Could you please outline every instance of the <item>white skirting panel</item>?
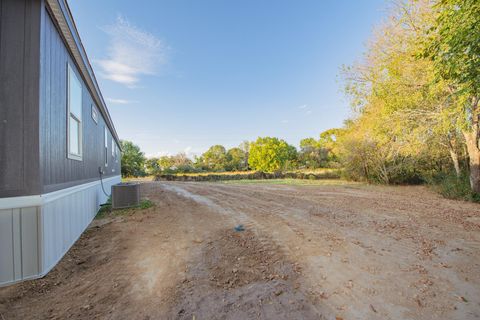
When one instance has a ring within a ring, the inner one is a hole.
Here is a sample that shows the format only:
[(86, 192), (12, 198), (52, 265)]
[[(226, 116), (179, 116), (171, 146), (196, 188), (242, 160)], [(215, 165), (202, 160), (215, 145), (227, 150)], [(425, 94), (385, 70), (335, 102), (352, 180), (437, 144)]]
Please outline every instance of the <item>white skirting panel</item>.
[(0, 285), (7, 283), (33, 278), (39, 274), (40, 270), (40, 258), (38, 254), (38, 232), (39, 228), (38, 219), (39, 207), (24, 208), (4, 209), (0, 210)]
[[(100, 183), (86, 186), (80, 190), (68, 193), (62, 190), (66, 195), (58, 197), (54, 192), (48, 196), (47, 203), (41, 208), (42, 242), (42, 273), (44, 274), (51, 270), (80, 236), (95, 216), (101, 204), (107, 202), (107, 196), (103, 193)], [(109, 179), (104, 179), (104, 186), (107, 193), (110, 193), (111, 185), (121, 182), (120, 176)]]
[[(21, 202), (14, 198), (6, 199), (0, 199), (0, 286), (24, 280), (43, 276), (51, 270), (60, 260), (80, 236), (94, 218), (101, 204), (107, 202), (107, 197), (102, 190), (100, 180), (90, 183), (45, 194), (40, 196), (22, 197)], [(121, 176), (104, 179), (104, 190), (110, 195), (111, 186), (121, 182)], [(36, 204), (37, 206), (21, 207), (21, 203), (28, 205)], [(7, 207), (9, 203), (14, 204), (11, 209)]]

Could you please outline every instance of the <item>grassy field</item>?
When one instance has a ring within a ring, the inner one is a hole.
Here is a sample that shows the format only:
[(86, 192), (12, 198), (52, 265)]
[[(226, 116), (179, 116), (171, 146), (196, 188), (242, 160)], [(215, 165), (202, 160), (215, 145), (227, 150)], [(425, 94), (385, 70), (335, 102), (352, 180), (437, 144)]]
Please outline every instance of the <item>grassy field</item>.
[[(209, 172), (187, 173), (177, 173), (173, 175), (184, 176), (197, 176), (220, 175), (246, 175), (255, 173), (257, 171), (251, 170), (249, 171), (238, 171), (216, 172)], [(314, 174), (318, 174), (333, 173), (338, 172), (338, 169), (324, 168), (320, 168), (318, 169), (314, 169), (296, 170), (286, 171), (285, 173), (291, 172), (295, 173)]]
[(258, 184), (281, 185), (286, 185), (309, 186), (332, 186), (339, 185), (337, 186), (354, 185), (360, 185), (361, 183), (344, 180), (338, 179), (325, 179), (319, 180), (297, 179), (260, 179), (256, 180), (245, 179), (241, 180), (234, 180), (220, 181), (217, 183), (228, 184)]

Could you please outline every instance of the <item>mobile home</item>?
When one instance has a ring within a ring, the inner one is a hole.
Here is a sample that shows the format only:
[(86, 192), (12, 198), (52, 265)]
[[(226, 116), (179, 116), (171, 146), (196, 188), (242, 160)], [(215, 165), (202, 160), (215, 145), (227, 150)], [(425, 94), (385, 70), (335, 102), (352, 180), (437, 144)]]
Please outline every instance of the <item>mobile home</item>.
[(0, 0), (0, 285), (43, 276), (51, 270), (79, 237), (93, 219), (100, 205), (107, 200), (111, 185), (120, 182), (120, 146), (118, 137), (77, 30), (66, 0)]

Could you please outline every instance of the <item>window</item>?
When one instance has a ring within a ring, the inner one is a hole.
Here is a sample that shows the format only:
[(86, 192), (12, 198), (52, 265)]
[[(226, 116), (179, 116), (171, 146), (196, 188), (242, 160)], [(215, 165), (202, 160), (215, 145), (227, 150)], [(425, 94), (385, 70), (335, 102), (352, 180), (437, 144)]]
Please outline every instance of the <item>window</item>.
[(106, 126), (105, 125), (104, 132), (104, 148), (105, 164), (106, 168), (108, 165), (108, 155), (109, 157), (108, 150), (108, 131)]
[[(112, 151), (112, 156), (113, 158), (112, 162), (118, 163), (117, 152), (116, 144), (114, 139), (112, 135), (112, 145), (111, 143)], [(112, 172), (115, 172), (115, 166), (112, 166)]]
[(111, 144), (111, 148), (112, 156), (115, 160), (116, 157), (115, 141), (113, 138), (113, 135), (112, 137)]
[(82, 160), (82, 86), (80, 81), (71, 66), (68, 65), (67, 103), (68, 113), (67, 146), (68, 153), (67, 157), (76, 160)]
[(98, 123), (98, 114), (96, 108), (94, 104), (92, 104), (91, 107), (91, 114), (92, 118), (97, 125)]

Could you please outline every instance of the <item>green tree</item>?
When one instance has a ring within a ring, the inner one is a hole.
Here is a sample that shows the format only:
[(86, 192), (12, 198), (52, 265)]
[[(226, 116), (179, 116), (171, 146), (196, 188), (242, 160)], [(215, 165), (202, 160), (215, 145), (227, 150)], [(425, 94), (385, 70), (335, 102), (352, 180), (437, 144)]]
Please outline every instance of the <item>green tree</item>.
[(249, 166), (256, 170), (267, 172), (274, 172), (280, 170), (289, 169), (293, 166), (297, 156), (297, 151), (295, 147), (290, 145), (286, 142), (277, 138), (271, 137), (260, 137), (255, 142), (250, 143), (249, 158)]
[(243, 167), (247, 170), (249, 169), (249, 165), (248, 163), (250, 146), (250, 142), (246, 140), (239, 145), (239, 147), (245, 154), (244, 164)]
[(458, 115), (458, 125), (464, 137), (469, 157), (470, 177), (471, 188), (475, 193), (480, 193), (480, 151), (479, 143), (480, 133), (479, 126), (480, 108), (479, 104), (480, 92), (480, 2), (476, 0), (439, 0), (434, 7), (435, 18), (429, 31), (429, 36), (424, 54), (433, 61), (435, 70), (439, 81), (445, 81), (448, 85), (454, 103), (451, 105), (452, 113)]
[(202, 160), (206, 168), (210, 170), (217, 171), (222, 171), (226, 170), (228, 162), (226, 150), (222, 145), (215, 145), (210, 147), (206, 152), (202, 154)]
[(300, 141), (300, 151), (298, 155), (298, 161), (300, 166), (312, 169), (323, 167), (338, 167), (338, 147), (337, 136), (344, 131), (341, 129), (330, 129), (321, 133), (318, 140), (311, 138), (305, 138)]
[(145, 157), (143, 152), (141, 152), (140, 148), (136, 145), (129, 141), (121, 140), (122, 155), (121, 164), (121, 168), (122, 176), (127, 176), (125, 177), (133, 176), (137, 177), (145, 174), (144, 169)]
[(206, 165), (203, 157), (201, 156), (195, 156), (194, 159), (193, 165), (195, 169), (195, 170), (200, 171), (205, 171), (209, 170)]
[(298, 154), (298, 161), (300, 166), (311, 169), (319, 168), (323, 166), (327, 158), (327, 150), (323, 149), (320, 144), (316, 139), (312, 138), (305, 138), (300, 141), (300, 150)]
[(399, 2), (388, 21), (377, 31), (376, 36), (370, 43), (362, 63), (345, 69), (346, 92), (350, 95), (355, 116), (348, 124), (342, 140), (342, 159), (348, 173), (356, 171), (355, 175), (363, 174), (365, 179), (389, 183), (394, 182), (407, 182), (418, 179), (419, 174), (425, 177), (432, 172), (440, 171), (449, 155), (454, 168), (460, 175), (460, 163), (462, 159), (462, 140), (459, 134), (458, 113), (452, 111), (453, 101), (448, 84), (444, 81), (436, 79), (434, 64), (431, 59), (422, 57), (424, 45), (422, 43), (433, 23), (433, 13), (430, 1), (424, 0)]
[(246, 164), (246, 159), (247, 155), (246, 155), (245, 151), (244, 151), (238, 147), (230, 148), (227, 152), (227, 170), (232, 171), (237, 171), (246, 170), (247, 168), (245, 164)]
[(326, 150), (327, 156), (326, 162), (330, 162), (337, 161), (338, 151), (338, 144), (337, 140), (339, 136), (343, 133), (343, 129), (333, 128), (325, 131), (321, 133), (318, 142), (319, 147)]
[(172, 157), (170, 156), (163, 156), (159, 158), (157, 162), (158, 162), (159, 168), (161, 172), (165, 173), (169, 172), (174, 165), (174, 162)]
[(159, 172), (166, 174), (179, 173), (186, 173), (196, 171), (194, 164), (190, 158), (184, 153), (179, 153), (172, 156), (163, 156), (158, 159)]
[[(400, 2), (394, 11), (390, 20), (377, 35), (366, 56), (367, 62), (362, 66), (363, 70), (356, 74), (356, 101), (364, 102), (360, 109), (361, 117), (371, 119), (362, 123), (369, 124), (370, 131), (369, 136), (384, 146), (390, 145), (396, 157), (418, 161), (416, 167), (440, 164), (449, 155), (457, 176), (460, 176), (464, 139), (460, 134), (459, 119), (462, 115), (452, 108), (455, 104), (449, 84), (436, 76), (434, 62), (422, 56), (424, 49), (422, 43), (431, 29), (434, 19), (434, 12), (430, 1), (419, 0)], [(364, 96), (359, 99), (358, 94), (363, 91)], [(434, 169), (425, 167), (421, 170), (429, 170)], [(448, 150), (446, 155), (441, 149)]]
[(159, 158), (153, 157), (145, 160), (145, 165), (146, 173), (150, 175), (154, 175), (159, 173), (160, 171)]
[(194, 166), (192, 161), (184, 152), (176, 154), (176, 155), (171, 157), (172, 165), (172, 169), (173, 167), (176, 172), (179, 172), (186, 173), (195, 171)]

